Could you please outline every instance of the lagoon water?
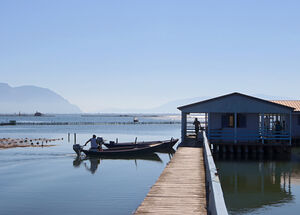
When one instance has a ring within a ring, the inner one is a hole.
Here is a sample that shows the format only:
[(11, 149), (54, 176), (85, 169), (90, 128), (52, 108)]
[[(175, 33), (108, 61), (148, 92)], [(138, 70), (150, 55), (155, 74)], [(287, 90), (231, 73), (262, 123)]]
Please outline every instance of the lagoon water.
[(264, 215), (299, 214), (300, 208), (300, 150), (296, 148), (293, 148), (291, 158), (280, 159), (260, 160), (248, 158), (249, 159), (241, 158), (215, 158), (217, 168), (219, 169), (219, 175), (224, 194), (225, 202), (230, 214), (241, 214), (246, 215), (259, 214)]
[[(81, 214), (131, 214), (143, 200), (150, 188), (155, 182), (170, 159), (171, 155), (158, 153), (154, 156), (148, 156), (136, 159), (124, 160), (95, 159), (77, 160), (72, 148), (73, 135), (69, 144), (67, 138), (67, 133), (77, 133), (77, 143), (82, 144), (94, 134), (103, 136), (106, 140), (114, 140), (118, 138), (120, 142), (127, 141), (134, 141), (136, 136), (139, 140), (158, 140), (179, 137), (180, 124), (172, 124), (166, 125), (162, 124), (128, 125), (111, 125), (64, 125), (60, 126), (54, 125), (34, 125), (0, 126), (0, 137), (21, 138), (38, 138), (42, 137), (49, 138), (64, 138), (64, 140), (56, 143), (55, 147), (33, 148), (17, 148), (0, 150), (0, 214), (45, 214)], [(26, 122), (45, 121), (43, 122), (67, 121), (106, 122), (110, 121), (121, 122), (131, 122), (133, 117), (104, 116), (94, 117), (83, 117), (79, 115), (59, 115), (50, 117), (2, 117), (1, 121), (9, 119)], [(179, 118), (174, 119), (170, 116), (158, 116), (156, 117), (139, 117), (140, 121), (173, 121)]]
[[(58, 214), (131, 214), (143, 200), (150, 188), (155, 182), (172, 156), (171, 154), (158, 153), (155, 155), (126, 160), (98, 159), (77, 159), (72, 149), (73, 138), (68, 142), (67, 133), (77, 133), (77, 143), (82, 144), (94, 134), (103, 136), (106, 140), (133, 141), (137, 136), (138, 140), (153, 140), (175, 138), (180, 138), (180, 115), (137, 116), (141, 122), (149, 122), (158, 124), (107, 124), (103, 122), (132, 122), (133, 116), (104, 115), (94, 116), (67, 115), (57, 115), (48, 117), (14, 117), (0, 116), (0, 122), (11, 120), (19, 122), (96, 122), (95, 125), (28, 125), (0, 126), (0, 137), (21, 138), (64, 138), (63, 141), (56, 142), (56, 146), (41, 148), (17, 148), (0, 150), (0, 214), (43, 214), (47, 215)], [(227, 206), (230, 214), (297, 214), (300, 210), (300, 158), (299, 150), (295, 149), (291, 160), (278, 161), (267, 161), (223, 159), (219, 159), (215, 162), (218, 168)], [(171, 122), (174, 124), (159, 124), (162, 122)]]

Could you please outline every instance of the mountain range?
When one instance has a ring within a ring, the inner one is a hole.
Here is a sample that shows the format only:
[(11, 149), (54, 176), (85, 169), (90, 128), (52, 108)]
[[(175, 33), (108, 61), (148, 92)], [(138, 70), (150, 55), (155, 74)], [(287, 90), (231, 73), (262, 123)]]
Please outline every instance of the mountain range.
[[(154, 108), (144, 109), (119, 109), (111, 108), (103, 110), (99, 111), (101, 112), (110, 113), (180, 113), (177, 107), (197, 102), (203, 101), (214, 97), (205, 96), (201, 96), (199, 97), (188, 98), (171, 101), (162, 105), (158, 106)], [(267, 100), (293, 100), (293, 98), (277, 96), (274, 96), (262, 94), (253, 94), (255, 95), (250, 95), (252, 96)]]
[(33, 113), (37, 111), (44, 113), (80, 113), (81, 111), (77, 106), (70, 103), (64, 98), (56, 93), (48, 89), (34, 86), (28, 86), (12, 87), (5, 83), (0, 83), (0, 113)]
[[(5, 83), (0, 83), (0, 114), (19, 113), (33, 113), (37, 111), (44, 113), (82, 113), (79, 107), (67, 101), (65, 98), (49, 89), (33, 86), (28, 86), (12, 87)], [(171, 101), (160, 106), (154, 108), (144, 109), (122, 109), (112, 108), (101, 110), (99, 110), (99, 113), (179, 113), (177, 107), (188, 104), (205, 100), (211, 98), (207, 96), (201, 96), (199, 97), (189, 98)], [(290, 100), (293, 98), (273, 96), (261, 94), (255, 94), (254, 97), (256, 97), (268, 100)]]

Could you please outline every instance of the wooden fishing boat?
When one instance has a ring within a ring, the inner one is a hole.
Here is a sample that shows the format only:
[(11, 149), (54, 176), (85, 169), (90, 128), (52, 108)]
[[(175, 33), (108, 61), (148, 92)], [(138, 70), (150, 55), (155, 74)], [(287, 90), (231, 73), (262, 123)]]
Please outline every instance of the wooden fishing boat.
[(122, 156), (141, 155), (150, 154), (155, 152), (156, 151), (160, 150), (164, 143), (156, 143), (147, 146), (141, 147), (134, 147), (136, 148), (128, 147), (117, 147), (109, 149), (105, 149), (101, 151), (94, 149), (96, 150), (84, 150), (83, 147), (78, 144), (74, 144), (73, 147), (73, 149), (77, 154), (79, 157), (82, 151), (86, 156), (96, 156), (103, 157)]
[(175, 139), (171, 138), (170, 140), (158, 141), (137, 142), (117, 143), (113, 142), (107, 143), (103, 143), (106, 147), (110, 149), (117, 148), (137, 148), (141, 148), (149, 146), (155, 144), (160, 144), (159, 150), (164, 149), (172, 148), (178, 141), (178, 139)]

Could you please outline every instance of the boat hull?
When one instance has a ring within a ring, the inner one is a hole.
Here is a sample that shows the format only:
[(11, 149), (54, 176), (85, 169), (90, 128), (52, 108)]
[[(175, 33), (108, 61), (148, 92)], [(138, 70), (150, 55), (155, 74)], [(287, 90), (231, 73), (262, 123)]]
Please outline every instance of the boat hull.
[(161, 149), (162, 148), (160, 148), (162, 144), (154, 144), (152, 145), (143, 147), (131, 148), (123, 148), (106, 149), (101, 151), (91, 150), (82, 150), (80, 151), (87, 155), (85, 156), (89, 156), (108, 157), (113, 157), (111, 156), (118, 157), (125, 156), (140, 155), (144, 155), (153, 153)]
[(104, 143), (105, 146), (110, 149), (117, 148), (142, 148), (147, 147), (154, 144), (161, 144), (159, 148), (160, 149), (165, 149), (172, 148), (178, 141), (178, 139), (170, 139), (172, 140), (158, 141), (141, 142), (133, 143), (135, 142), (129, 143), (121, 143), (115, 144), (117, 143), (113, 143), (107, 144), (109, 143)]

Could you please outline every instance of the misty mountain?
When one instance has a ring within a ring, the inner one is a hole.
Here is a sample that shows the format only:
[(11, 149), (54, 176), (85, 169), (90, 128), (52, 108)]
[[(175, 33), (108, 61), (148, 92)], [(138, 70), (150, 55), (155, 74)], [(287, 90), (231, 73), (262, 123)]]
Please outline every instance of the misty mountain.
[[(144, 109), (127, 109), (115, 108), (111, 108), (104, 110), (100, 111), (102, 112), (111, 113), (180, 113), (177, 107), (185, 105), (202, 101), (216, 97), (214, 96), (210, 97), (208, 96), (201, 96), (199, 97), (188, 98), (171, 101), (160, 106), (154, 108)], [(253, 95), (249, 95), (259, 98), (267, 100), (292, 100), (296, 98), (277, 96), (276, 96), (261, 94), (255, 94)]]
[(177, 108), (177, 107), (193, 103), (205, 100), (210, 98), (207, 96), (200, 96), (202, 97), (198, 97), (182, 99), (171, 101), (155, 108), (149, 110), (150, 112), (159, 113), (179, 113), (179, 111)]
[(33, 113), (37, 111), (44, 113), (79, 113), (82, 111), (75, 105), (71, 104), (65, 99), (61, 96), (54, 92), (48, 89), (34, 86), (28, 86), (12, 87), (5, 83), (0, 83), (0, 113), (19, 113), (17, 112), (26, 113)]
[(209, 97), (203, 96), (202, 97), (198, 97), (182, 99), (171, 101), (157, 107), (147, 109), (129, 108), (125, 109), (119, 108), (112, 108), (104, 109), (98, 112), (113, 113), (177, 113), (178, 115), (179, 111), (177, 108), (177, 107), (188, 104), (201, 101), (204, 100), (209, 99)]

